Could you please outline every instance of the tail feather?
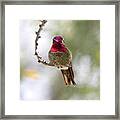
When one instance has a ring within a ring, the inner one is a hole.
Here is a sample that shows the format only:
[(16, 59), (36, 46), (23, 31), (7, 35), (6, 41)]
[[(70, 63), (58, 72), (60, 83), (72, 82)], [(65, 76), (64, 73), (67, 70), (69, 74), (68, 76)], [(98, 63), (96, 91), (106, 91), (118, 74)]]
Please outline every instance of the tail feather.
[(61, 70), (61, 71), (63, 75), (64, 81), (66, 85), (76, 85), (76, 84), (74, 80), (74, 74), (72, 68), (73, 67), (70, 67), (66, 70)]

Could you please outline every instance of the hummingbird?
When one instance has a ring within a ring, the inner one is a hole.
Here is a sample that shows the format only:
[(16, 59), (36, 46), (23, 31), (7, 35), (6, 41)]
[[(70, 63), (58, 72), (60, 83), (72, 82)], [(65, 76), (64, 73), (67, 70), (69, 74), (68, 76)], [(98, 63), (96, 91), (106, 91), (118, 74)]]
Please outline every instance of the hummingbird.
[(60, 35), (56, 35), (58, 36), (53, 37), (53, 42), (49, 52), (48, 55), (50, 63), (57, 67), (57, 68), (61, 70), (62, 74), (64, 79), (65, 85), (74, 85), (76, 84), (74, 80), (74, 73), (72, 67), (72, 54), (69, 49), (65, 46), (64, 42), (64, 38)]

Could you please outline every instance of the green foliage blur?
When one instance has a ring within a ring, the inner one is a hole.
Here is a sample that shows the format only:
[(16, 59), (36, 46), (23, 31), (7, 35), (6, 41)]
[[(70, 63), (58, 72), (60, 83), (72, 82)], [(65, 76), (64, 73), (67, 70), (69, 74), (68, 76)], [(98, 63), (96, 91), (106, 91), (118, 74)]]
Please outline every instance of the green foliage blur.
[(100, 21), (98, 20), (75, 20), (71, 21), (55, 21), (56, 26), (58, 26), (57, 29), (53, 30), (53, 35), (63, 35), (65, 40), (66, 44), (72, 52), (73, 56), (73, 60), (74, 59), (76, 54), (79, 53), (82, 55), (83, 55), (87, 54), (91, 56), (93, 64), (97, 66), (99, 66), (100, 60)]
[[(42, 98), (44, 99), (57, 100), (78, 100), (76, 99), (83, 100), (100, 99), (100, 21), (98, 20), (48, 20), (47, 24), (45, 26), (43, 35), (47, 33), (48, 38), (52, 39), (47, 42), (48, 48), (50, 48), (52, 44), (52, 40), (53, 36), (58, 35), (62, 35), (64, 38), (65, 45), (67, 46), (72, 53), (73, 61), (72, 59), (73, 68), (75, 76), (75, 80), (77, 84), (76, 86), (66, 86), (64, 83), (63, 78), (61, 72), (57, 69), (48, 67), (41, 64), (38, 64), (36, 59), (24, 57), (26, 55), (24, 50), (24, 54), (23, 51), (24, 40), (20, 47), (21, 47), (21, 87), (24, 82), (26, 77), (24, 73), (24, 69), (25, 70), (31, 66), (31, 68), (37, 70), (38, 74), (47, 77), (47, 79), (49, 78), (48, 82), (49, 84), (44, 85), (44, 89), (50, 91), (48, 97)], [(39, 21), (29, 21), (29, 25), (32, 29), (34, 33), (36, 27), (38, 30)], [(40, 94), (44, 96), (44, 92), (42, 91), (38, 91), (38, 96), (40, 95)], [(23, 97), (24, 90), (23, 92), (21, 92), (22, 99), (27, 99), (25, 96)], [(41, 87), (42, 83), (43, 82), (40, 82), (38, 87)], [(37, 97), (36, 100), (41, 100), (41, 98)], [(33, 48), (34, 48), (34, 44), (31, 44)], [(41, 81), (41, 77), (39, 77), (39, 81)], [(23, 28), (20, 30), (24, 29), (24, 26), (20, 27)], [(47, 53), (43, 53), (44, 57), (44, 54), (47, 55)], [(21, 40), (23, 39), (21, 36)], [(30, 87), (28, 86), (26, 85), (26, 87)], [(31, 40), (34, 41), (34, 39)], [(38, 45), (41, 46), (41, 44)], [(30, 38), (29, 41), (30, 43)], [(33, 53), (34, 55), (34, 50)], [(25, 62), (28, 61), (30, 62)]]

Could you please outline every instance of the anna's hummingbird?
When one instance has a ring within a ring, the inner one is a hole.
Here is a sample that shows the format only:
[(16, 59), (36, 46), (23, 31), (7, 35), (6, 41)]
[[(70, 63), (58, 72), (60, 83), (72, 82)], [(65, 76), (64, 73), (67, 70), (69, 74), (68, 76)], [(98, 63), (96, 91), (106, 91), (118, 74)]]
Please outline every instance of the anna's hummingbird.
[(48, 55), (51, 65), (52, 64), (61, 70), (61, 71), (63, 75), (64, 81), (66, 85), (71, 85), (71, 84), (75, 85), (76, 84), (74, 80), (74, 73), (72, 67), (72, 61), (71, 63), (72, 59), (72, 55), (68, 48), (66, 48), (64, 43), (62, 42), (64, 41), (63, 37), (58, 35), (59, 36), (55, 36), (53, 39), (53, 43)]

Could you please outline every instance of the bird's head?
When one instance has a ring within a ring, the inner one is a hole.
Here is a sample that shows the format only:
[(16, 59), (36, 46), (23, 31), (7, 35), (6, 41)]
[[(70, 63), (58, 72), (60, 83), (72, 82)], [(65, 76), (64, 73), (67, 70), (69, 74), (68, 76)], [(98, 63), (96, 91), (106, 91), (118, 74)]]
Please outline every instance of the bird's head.
[(62, 43), (64, 39), (63, 38), (62, 36), (58, 35), (53, 38), (53, 43)]
[(67, 49), (64, 44), (64, 38), (62, 36), (58, 35), (56, 36), (54, 36), (53, 39), (53, 43), (50, 51), (53, 52), (59, 52), (57, 51), (62, 52), (66, 52), (67, 50)]

